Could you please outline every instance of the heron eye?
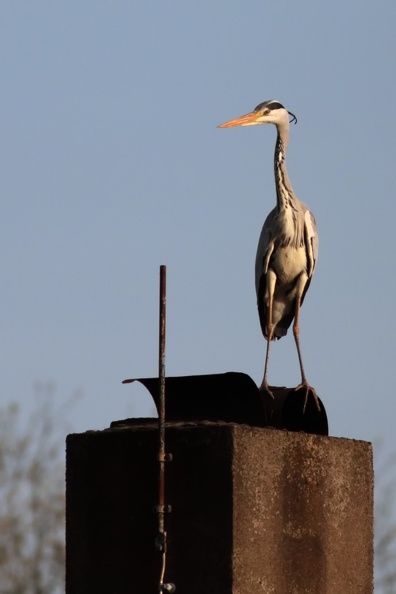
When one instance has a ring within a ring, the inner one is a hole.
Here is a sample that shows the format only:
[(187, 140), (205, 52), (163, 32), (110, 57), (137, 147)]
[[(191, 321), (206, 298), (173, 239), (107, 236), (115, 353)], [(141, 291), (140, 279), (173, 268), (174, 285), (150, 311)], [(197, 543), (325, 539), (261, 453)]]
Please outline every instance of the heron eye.
[(269, 109), (265, 109), (263, 112), (263, 115), (267, 115), (271, 112), (270, 111)]

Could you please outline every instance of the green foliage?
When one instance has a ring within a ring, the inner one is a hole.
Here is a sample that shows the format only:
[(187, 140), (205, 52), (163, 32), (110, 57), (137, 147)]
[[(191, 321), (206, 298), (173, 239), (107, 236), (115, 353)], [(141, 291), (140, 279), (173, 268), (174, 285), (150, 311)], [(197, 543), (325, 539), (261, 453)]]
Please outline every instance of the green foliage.
[(55, 594), (64, 591), (65, 540), (64, 535), (65, 514), (64, 459), (64, 434), (57, 424), (60, 416), (53, 411), (53, 385), (36, 385), (36, 406), (34, 412), (27, 418), (15, 403), (11, 404), (0, 411), (0, 593), (5, 594)]

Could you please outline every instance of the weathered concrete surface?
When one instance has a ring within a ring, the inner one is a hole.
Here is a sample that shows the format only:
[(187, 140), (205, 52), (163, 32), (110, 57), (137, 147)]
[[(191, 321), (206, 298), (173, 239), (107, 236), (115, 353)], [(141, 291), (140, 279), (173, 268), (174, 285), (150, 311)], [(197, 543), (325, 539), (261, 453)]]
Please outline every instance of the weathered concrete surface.
[[(229, 423), (173, 424), (167, 428), (167, 451), (172, 453), (174, 460), (166, 466), (166, 503), (172, 504), (172, 512), (166, 519), (168, 546), (166, 580), (176, 582), (177, 592), (219, 594), (372, 594), (373, 534), (373, 484), (371, 447), (369, 443), (230, 424)], [(67, 444), (67, 594), (148, 594), (156, 591), (160, 572), (160, 556), (154, 546), (158, 523), (153, 508), (157, 501), (157, 437), (155, 428), (149, 425), (68, 436)]]
[(233, 566), (233, 592), (240, 594), (255, 592), (279, 594), (371, 594), (373, 590), (373, 481), (371, 445), (365, 442), (308, 435), (237, 427), (234, 431), (233, 482), (234, 545)]

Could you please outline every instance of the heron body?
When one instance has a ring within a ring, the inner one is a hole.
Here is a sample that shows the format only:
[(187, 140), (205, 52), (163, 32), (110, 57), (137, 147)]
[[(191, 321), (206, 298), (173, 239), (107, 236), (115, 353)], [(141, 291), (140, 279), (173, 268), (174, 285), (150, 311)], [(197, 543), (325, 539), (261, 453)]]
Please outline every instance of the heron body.
[(315, 391), (307, 382), (303, 366), (299, 338), (299, 313), (306, 293), (309, 287), (316, 263), (318, 250), (318, 234), (314, 217), (306, 205), (297, 198), (291, 186), (286, 167), (286, 153), (289, 137), (289, 114), (295, 122), (297, 118), (285, 109), (278, 101), (272, 100), (260, 104), (250, 113), (222, 124), (218, 127), (244, 126), (271, 123), (276, 126), (277, 134), (274, 157), (274, 168), (276, 192), (276, 206), (269, 214), (264, 223), (259, 240), (255, 266), (255, 276), (258, 310), (262, 332), (267, 341), (263, 381), (260, 388), (272, 395), (268, 385), (267, 377), (270, 346), (271, 341), (285, 336), (294, 319), (293, 332), (299, 360), (302, 380), (296, 390), (304, 387), (306, 391), (306, 402), (310, 391), (313, 395), (318, 409), (319, 402)]

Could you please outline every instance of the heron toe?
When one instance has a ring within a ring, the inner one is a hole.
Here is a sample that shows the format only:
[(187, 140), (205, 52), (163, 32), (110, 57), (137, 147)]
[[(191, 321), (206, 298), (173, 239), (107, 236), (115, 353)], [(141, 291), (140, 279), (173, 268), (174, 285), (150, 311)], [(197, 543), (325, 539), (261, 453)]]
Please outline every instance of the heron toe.
[(303, 413), (305, 413), (306, 408), (308, 400), (308, 397), (311, 393), (313, 397), (318, 411), (319, 413), (321, 410), (319, 399), (314, 388), (313, 387), (309, 385), (307, 381), (303, 381), (302, 383), (298, 385), (295, 389), (295, 391), (298, 391), (303, 388), (305, 389), (305, 397), (303, 409)]

